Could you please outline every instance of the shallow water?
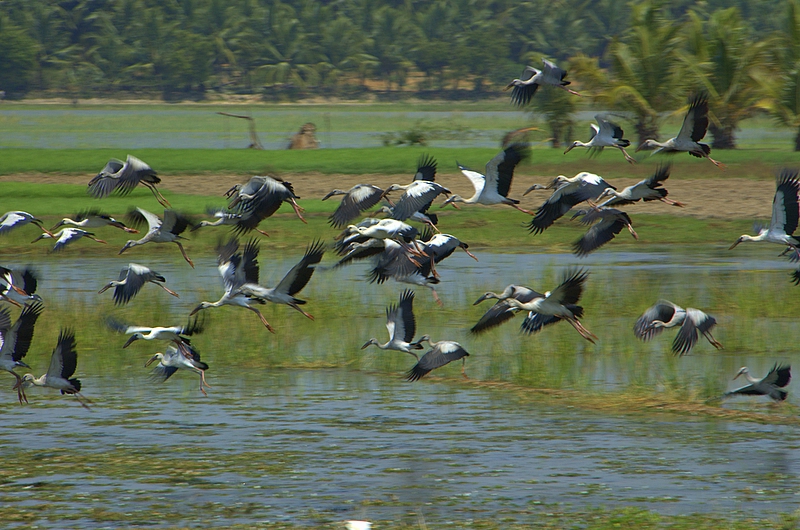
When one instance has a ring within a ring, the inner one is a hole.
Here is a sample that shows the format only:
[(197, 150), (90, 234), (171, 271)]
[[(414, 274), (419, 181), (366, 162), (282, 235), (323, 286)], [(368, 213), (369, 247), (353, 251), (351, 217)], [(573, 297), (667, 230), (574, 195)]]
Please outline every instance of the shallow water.
[[(635, 505), (670, 515), (698, 512), (766, 517), (796, 509), (800, 487), (800, 433), (795, 427), (653, 415), (618, 417), (544, 405), (460, 382), (457, 364), (438, 371), (445, 379), (405, 383), (401, 376), (414, 360), (373, 349), (358, 353), (359, 363), (342, 369), (307, 370), (264, 369), (239, 364), (236, 353), (202, 349), (212, 387), (207, 398), (199, 395), (197, 376), (180, 372), (164, 384), (151, 384), (142, 365), (153, 345), (121, 351), (121, 339), (99, 352), (105, 359), (82, 357), (77, 371), (94, 408), (87, 412), (68, 397), (32, 388), (29, 406), (16, 406), (14, 393), (2, 386), (0, 446), (12, 467), (0, 472), (0, 505), (29, 511), (40, 527), (63, 528), (64, 517), (84, 528), (153, 523), (154, 513), (166, 513), (164, 523), (203, 527), (275, 521), (322, 523), (350, 519), (414, 521), (412, 513), (422, 512), (430, 524), (508, 517), (524, 522), (535, 512)], [(784, 277), (793, 266), (759, 250), (736, 253), (712, 249), (701, 253), (603, 252), (582, 260), (567, 254), (495, 254), (478, 251), (479, 263), (459, 251), (440, 265), (442, 310), (419, 287), (415, 307), (420, 331), (460, 341), (470, 352), (466, 370), (471, 379), (500, 379), (543, 387), (613, 391), (635, 383), (656, 389), (677, 378), (679, 384), (700, 385), (704, 373), (733, 389), (730, 379), (744, 363), (760, 376), (776, 361), (791, 362), (797, 356), (789, 336), (793, 323), (775, 317), (742, 318), (741, 308), (719, 307), (724, 293), (758, 280), (769, 297), (777, 290), (796, 289)], [(292, 321), (313, 327), (313, 334), (289, 343), (301, 358), (314, 359), (375, 335), (384, 341), (384, 308), (404, 286), (391, 282), (380, 286), (365, 284), (365, 264), (337, 269), (319, 269), (303, 294), (312, 313), (337, 299), (359, 319), (355, 337), (344, 337), (322, 317), (311, 323), (289, 310), (270, 318), (278, 331), (274, 336), (259, 328), (268, 356)], [(470, 305), (485, 290), (500, 290), (513, 281), (545, 291), (571, 265), (590, 269), (586, 323), (601, 339), (594, 353), (569, 327), (557, 325), (529, 338), (519, 334), (514, 322), (477, 339), (465, 331), (488, 308)], [(629, 331), (633, 319), (615, 317), (611, 308), (633, 297), (647, 306), (661, 296), (714, 311), (719, 323), (715, 336), (729, 347), (717, 352), (701, 339), (691, 356), (675, 359), (668, 351), (673, 335), (648, 344), (638, 343)], [(93, 259), (91, 265), (67, 254), (35, 263), (41, 278), (38, 292), (52, 305), (91, 304), (103, 283), (115, 277), (126, 258)], [(213, 257), (195, 255), (196, 269), (190, 268), (176, 256), (130, 257), (162, 272), (181, 299), (157, 293), (179, 324), (202, 297), (215, 299), (223, 292)], [(262, 255), (262, 282), (273, 286), (299, 257)], [(756, 325), (764, 331), (759, 347), (737, 348), (741, 329)], [(735, 398), (720, 406), (770, 412), (766, 399)], [(238, 317), (232, 309), (196, 340), (225, 333), (224, 320)], [(41, 367), (46, 347), (35, 339), (29, 362)], [(120, 379), (103, 373), (104, 363), (122, 364)], [(14, 268), (32, 264), (28, 256), (3, 263)], [(389, 358), (401, 368), (395, 373), (380, 363)], [(436, 320), (440, 313), (450, 314), (450, 323)], [(790, 404), (800, 404), (790, 384)]]

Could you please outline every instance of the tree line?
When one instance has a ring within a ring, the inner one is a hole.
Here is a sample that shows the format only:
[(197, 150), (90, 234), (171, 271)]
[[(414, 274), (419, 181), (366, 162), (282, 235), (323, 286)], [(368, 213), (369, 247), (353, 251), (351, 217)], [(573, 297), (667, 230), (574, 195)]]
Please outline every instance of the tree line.
[[(798, 131), (794, 147), (800, 151), (800, 0), (654, 0), (623, 2), (616, 0), (426, 0), (64, 0), (3, 0), (0, 4), (0, 87), (9, 99), (34, 95), (78, 97), (162, 96), (166, 99), (203, 98), (208, 92), (260, 94), (266, 99), (298, 99), (310, 96), (357, 98), (373, 93), (390, 98), (412, 93), (426, 97), (482, 97), (497, 92), (528, 65), (539, 66), (544, 56), (569, 70), (569, 79), (597, 105), (626, 113), (633, 120), (638, 138), (655, 137), (661, 115), (684, 104), (690, 91), (703, 90), (709, 93), (714, 148), (735, 148), (735, 132), (740, 121), (761, 110)], [(533, 101), (556, 135), (570, 125), (565, 120), (577, 103), (561, 91), (541, 91)]]

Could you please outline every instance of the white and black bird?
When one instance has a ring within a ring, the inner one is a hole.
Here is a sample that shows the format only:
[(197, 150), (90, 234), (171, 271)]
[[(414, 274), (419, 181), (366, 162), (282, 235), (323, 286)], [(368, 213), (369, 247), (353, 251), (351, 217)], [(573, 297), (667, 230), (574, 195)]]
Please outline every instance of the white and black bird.
[(36, 273), (31, 268), (25, 268), (20, 271), (17, 271), (0, 266), (0, 301), (5, 301), (21, 307), (25, 304), (37, 302), (42, 302), (41, 296), (35, 292), (38, 286), (38, 281)]
[(109, 327), (113, 330), (123, 334), (127, 334), (131, 335), (122, 348), (126, 348), (136, 340), (164, 340), (172, 343), (185, 355), (190, 355), (190, 351), (188, 347), (191, 343), (189, 337), (201, 333), (204, 329), (204, 321), (197, 318), (189, 320), (188, 324), (184, 326), (158, 327), (137, 326), (127, 325), (109, 316), (106, 320)]
[(782, 388), (787, 386), (791, 379), (790, 365), (781, 365), (775, 364), (764, 378), (758, 379), (751, 376), (747, 367), (742, 367), (733, 379), (736, 380), (739, 376), (743, 376), (749, 381), (747, 385), (725, 393), (724, 397), (732, 395), (767, 395), (775, 401), (783, 401), (787, 398), (788, 392)]
[(588, 273), (582, 270), (574, 270), (566, 273), (560, 285), (550, 292), (532, 298), (526, 301), (512, 295), (504, 299), (510, 307), (529, 312), (521, 326), (521, 330), (528, 335), (539, 331), (545, 326), (564, 320), (570, 323), (582, 337), (594, 344), (597, 337), (582, 325), (579, 319), (583, 317), (583, 307), (576, 305), (580, 299)]
[(299, 197), (295, 195), (292, 185), (284, 180), (267, 176), (254, 176), (244, 185), (237, 184), (228, 190), (225, 195), (230, 201), (228, 206), (230, 210), (243, 215), (241, 226), (243, 231), (254, 229), (263, 220), (274, 214), (284, 202), (290, 204), (301, 221), (307, 223), (301, 214), (302, 210), (296, 201)]
[(687, 152), (691, 155), (700, 158), (707, 158), (716, 166), (722, 169), (724, 165), (710, 157), (711, 149), (709, 145), (699, 142), (704, 138), (709, 124), (708, 113), (708, 100), (707, 95), (700, 93), (693, 96), (690, 100), (689, 107), (678, 135), (662, 143), (652, 139), (646, 139), (636, 148), (637, 152), (643, 149), (656, 149), (652, 154), (661, 153), (672, 154), (682, 152)]
[(148, 225), (148, 230), (144, 237), (138, 240), (128, 240), (118, 254), (121, 254), (132, 247), (149, 243), (175, 243), (180, 250), (185, 260), (194, 268), (194, 264), (187, 254), (180, 240), (185, 239), (181, 234), (193, 224), (189, 218), (171, 209), (165, 209), (163, 221), (155, 214), (138, 207), (129, 214), (132, 224), (140, 224), (145, 220)]
[(607, 188), (595, 199), (600, 203), (598, 207), (616, 206), (620, 206), (632, 204), (641, 200), (645, 202), (659, 200), (667, 204), (680, 207), (684, 207), (684, 204), (667, 198), (668, 192), (663, 186), (663, 182), (669, 179), (671, 166), (668, 164), (658, 166), (654, 174), (647, 178), (642, 180), (631, 186), (624, 188), (621, 192), (617, 192), (614, 188)]
[(800, 238), (794, 236), (800, 217), (800, 201), (798, 197), (800, 193), (800, 182), (797, 170), (782, 169), (777, 178), (776, 190), (773, 200), (771, 221), (767, 227), (757, 227), (759, 232), (757, 236), (742, 235), (731, 245), (730, 249), (735, 248), (740, 242), (768, 242), (778, 244), (784, 247), (791, 247), (796, 255), (800, 256)]
[(531, 233), (536, 234), (540, 233), (551, 226), (574, 206), (582, 202), (595, 199), (608, 188), (614, 188), (598, 175), (586, 172), (582, 172), (571, 178), (560, 175), (555, 178), (549, 185), (545, 186), (534, 184), (523, 195), (535, 190), (546, 189), (554, 189), (552, 194), (539, 208), (528, 226)]
[(164, 353), (158, 352), (147, 361), (144, 366), (147, 367), (155, 361), (159, 361), (158, 365), (155, 366), (151, 372), (152, 378), (157, 381), (164, 382), (180, 369), (183, 369), (194, 372), (200, 375), (200, 389), (203, 394), (208, 395), (204, 387), (212, 388), (205, 380), (204, 372), (209, 368), (207, 364), (201, 361), (199, 352), (192, 345), (187, 345), (185, 349), (186, 353), (181, 353), (174, 345), (169, 345)]
[(529, 303), (535, 299), (544, 297), (545, 295), (526, 287), (512, 284), (506, 287), (501, 293), (487, 292), (475, 301), (473, 305), (477, 305), (488, 299), (496, 299), (497, 301), (481, 318), (469, 331), (473, 333), (480, 333), (500, 325), (515, 316), (521, 309), (508, 303), (508, 299), (513, 298), (522, 303)]
[(54, 231), (58, 228), (67, 225), (71, 227), (84, 229), (89, 228), (97, 228), (105, 226), (111, 226), (122, 230), (129, 233), (138, 233), (138, 230), (128, 227), (123, 223), (117, 220), (112, 217), (97, 210), (88, 210), (79, 213), (70, 218), (64, 218), (55, 225), (50, 231)]
[(37, 379), (33, 374), (28, 373), (23, 376), (19, 386), (24, 387), (37, 386), (58, 389), (62, 394), (74, 395), (79, 403), (85, 408), (89, 408), (87, 403), (92, 402), (81, 394), (82, 385), (80, 380), (73, 377), (77, 367), (77, 350), (74, 330), (69, 329), (61, 329), (57, 344), (51, 355), (51, 360), (47, 372)]
[(115, 287), (113, 297), (115, 305), (122, 305), (128, 303), (141, 289), (148, 282), (157, 285), (172, 296), (179, 297), (177, 293), (171, 290), (164, 285), (166, 281), (165, 277), (157, 272), (145, 266), (133, 263), (129, 263), (128, 265), (121, 269), (118, 280), (113, 280), (105, 285), (97, 294), (101, 294), (111, 287)]
[(462, 376), (466, 378), (465, 367), (465, 363), (466, 357), (470, 355), (458, 342), (445, 340), (433, 342), (428, 335), (424, 335), (416, 344), (428, 342), (432, 349), (425, 353), (411, 369), (406, 374), (406, 381), (416, 381), (423, 377), (431, 371), (444, 366), (454, 361), (462, 359)]
[(44, 227), (42, 221), (31, 214), (23, 211), (10, 211), (3, 214), (0, 218), (0, 235), (4, 235), (10, 232), (12, 229), (23, 226), (30, 223), (35, 225), (41, 229), (44, 232), (49, 233), (52, 237), (52, 233)]
[(386, 325), (389, 335), (389, 340), (383, 344), (376, 338), (369, 339), (360, 349), (364, 350), (372, 344), (383, 350), (393, 350), (407, 353), (419, 359), (418, 355), (411, 350), (420, 350), (424, 348), (418, 343), (412, 342), (416, 331), (416, 322), (413, 310), (414, 292), (410, 290), (404, 290), (400, 296), (399, 303), (389, 305), (386, 309)]
[(595, 119), (599, 125), (591, 124), (592, 133), (589, 142), (573, 141), (564, 152), (564, 155), (576, 147), (584, 147), (589, 149), (590, 156), (595, 156), (602, 152), (605, 147), (609, 147), (619, 149), (629, 163), (636, 163), (636, 160), (627, 153), (625, 149), (631, 142), (623, 137), (624, 133), (622, 128), (617, 124), (603, 118), (598, 114)]
[(88, 184), (88, 193), (96, 198), (104, 198), (115, 192), (123, 196), (128, 194), (140, 184), (150, 189), (160, 204), (166, 208), (172, 207), (156, 187), (161, 181), (156, 172), (146, 163), (134, 156), (128, 154), (125, 163), (117, 159), (111, 159), (106, 165)]
[(612, 240), (623, 228), (627, 228), (633, 237), (638, 240), (638, 236), (632, 226), (630, 216), (625, 212), (612, 208), (600, 208), (596, 207), (577, 212), (572, 219), (582, 215), (580, 222), (585, 225), (591, 225), (587, 231), (573, 246), (573, 252), (580, 257), (584, 257)]
[(202, 220), (191, 228), (191, 231), (195, 231), (201, 228), (211, 226), (231, 226), (234, 233), (239, 234), (248, 232), (254, 230), (265, 236), (270, 237), (267, 232), (258, 228), (257, 226), (253, 226), (251, 222), (251, 216), (255, 215), (253, 210), (242, 213), (233, 212), (226, 209), (216, 208), (207, 209), (207, 213), (216, 219), (213, 221)]
[(563, 78), (567, 76), (567, 71), (560, 68), (553, 63), (543, 58), (543, 69), (539, 70), (531, 66), (526, 66), (522, 79), (515, 79), (506, 86), (505, 90), (512, 88), (511, 98), (513, 103), (518, 106), (523, 106), (528, 104), (540, 85), (548, 85), (560, 88), (565, 90), (572, 94), (580, 96), (580, 94), (566, 87), (571, 83)]
[(672, 344), (672, 351), (677, 355), (687, 355), (697, 342), (701, 332), (716, 349), (723, 349), (722, 345), (711, 335), (710, 331), (716, 324), (715, 318), (698, 309), (692, 308), (684, 309), (667, 300), (659, 300), (642, 314), (634, 325), (634, 334), (641, 340), (648, 341), (660, 333), (665, 329), (680, 326), (679, 330)]
[(324, 201), (334, 196), (342, 195), (343, 197), (338, 207), (329, 217), (329, 223), (335, 228), (342, 228), (358, 217), (363, 212), (378, 204), (383, 196), (384, 190), (375, 185), (367, 184), (357, 184), (348, 190), (334, 189), (327, 194), (321, 199)]
[(469, 198), (465, 199), (455, 193), (442, 203), (442, 207), (451, 204), (456, 207), (456, 203), (492, 205), (499, 204), (505, 204), (533, 216), (530, 211), (524, 209), (519, 206), (520, 201), (508, 197), (515, 168), (523, 160), (529, 156), (530, 151), (526, 144), (515, 143), (510, 145), (489, 161), (485, 166), (485, 175), (456, 163), (463, 174), (469, 179), (474, 188), (474, 194)]
[(449, 196), (451, 191), (435, 181), (437, 162), (433, 157), (424, 154), (418, 162), (418, 166), (413, 181), (407, 185), (392, 184), (383, 193), (384, 197), (393, 191), (404, 190), (403, 196), (391, 207), (391, 218), (402, 221), (416, 216), (420, 216), (426, 214), (434, 199), (441, 194)]
[(0, 369), (10, 372), (17, 379), (14, 387), (17, 391), (19, 403), (27, 402), (21, 377), (13, 371), (16, 367), (31, 367), (21, 360), (27, 355), (33, 336), (35, 323), (43, 310), (43, 306), (40, 302), (25, 306), (13, 326), (7, 309), (0, 310), (0, 350)]
[(98, 243), (107, 244), (107, 242), (96, 237), (93, 233), (77, 228), (64, 228), (54, 234), (48, 232), (44, 232), (38, 237), (31, 242), (34, 243), (42, 239), (55, 239), (56, 241), (52, 251), (57, 252), (62, 251), (66, 246), (84, 238), (90, 239)]

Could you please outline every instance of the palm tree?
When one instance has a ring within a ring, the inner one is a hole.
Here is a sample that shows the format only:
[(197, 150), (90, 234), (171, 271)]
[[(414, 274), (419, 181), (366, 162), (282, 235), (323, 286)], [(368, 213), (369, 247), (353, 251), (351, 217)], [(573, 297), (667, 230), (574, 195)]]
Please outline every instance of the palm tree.
[(757, 80), (764, 75), (757, 70), (763, 67), (767, 45), (766, 41), (755, 42), (750, 38), (749, 29), (740, 16), (738, 7), (716, 10), (705, 22), (697, 12), (690, 12), (687, 27), (687, 53), (679, 52), (682, 67), (694, 84), (708, 92), (710, 107), (713, 117), (709, 125), (713, 138), (712, 146), (716, 149), (735, 149), (735, 133), (741, 120), (751, 116), (757, 109), (757, 103), (761, 96)]

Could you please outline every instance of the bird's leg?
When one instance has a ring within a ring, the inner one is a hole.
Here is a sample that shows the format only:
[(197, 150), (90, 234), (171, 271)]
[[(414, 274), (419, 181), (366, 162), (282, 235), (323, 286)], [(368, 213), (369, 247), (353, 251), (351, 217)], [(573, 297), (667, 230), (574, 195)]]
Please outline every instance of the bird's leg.
[(719, 162), (714, 160), (710, 156), (706, 155), (707, 160), (708, 159), (716, 166), (720, 169), (723, 170), (726, 168), (725, 164)]
[(175, 243), (179, 248), (185, 260), (189, 263), (192, 268), (194, 268), (194, 265), (192, 261), (188, 256), (185, 251), (184, 247), (182, 245), (179, 241), (174, 241)]
[(76, 399), (85, 409), (90, 410), (91, 410), (88, 404), (86, 403), (91, 403), (91, 400), (88, 399), (78, 392), (73, 393), (75, 394)]
[(127, 227), (121, 227), (125, 232), (130, 233), (139, 233), (139, 230), (133, 228)]
[(156, 283), (156, 285), (158, 285), (167, 292), (172, 295), (179, 298), (179, 295), (175, 292), (171, 290), (162, 284), (160, 283)]
[(423, 222), (428, 225), (438, 234), (442, 233), (440, 231), (432, 221), (428, 220)]
[(476, 261), (479, 261), (478, 258), (467, 249), (462, 247), (462, 248), (467, 254), (468, 255)]
[(411, 355), (418, 361), (419, 361), (419, 357), (416, 353), (409, 351), (405, 352)]
[(571, 318), (566, 318), (566, 320), (572, 324), (574, 328), (578, 331), (581, 336), (595, 345), (595, 340), (597, 337), (587, 330), (577, 319)]
[(296, 214), (302, 222), (306, 223), (307, 225), (307, 222), (303, 217), (301, 213), (303, 209), (299, 207), (296, 202), (293, 198), (286, 199), (292, 206)]
[(669, 199), (665, 197), (661, 197), (660, 200), (665, 203), (669, 205), (680, 207), (684, 207), (686, 203), (683, 203)]
[(314, 320), (313, 316), (306, 312), (296, 304), (292, 303), (288, 304), (293, 308), (300, 312), (309, 319)]
[(45, 228), (42, 224), (34, 222), (44, 233), (48, 234), (51, 238), (56, 239), (57, 239), (53, 232)]
[(436, 292), (435, 288), (431, 287), (430, 286), (435, 302), (441, 307), (443, 307), (443, 303), (439, 297), (437, 292)]
[(616, 146), (620, 149), (624, 156), (626, 160), (627, 161), (632, 164), (635, 164), (637, 161), (627, 153), (624, 147), (618, 146)]
[(470, 378), (466, 375), (465, 368), (465, 362), (466, 358), (462, 358), (462, 370), (461, 372), (464, 379), (468, 379)]
[(261, 321), (265, 326), (271, 333), (275, 333), (274, 329), (271, 326), (263, 315), (257, 308), (248, 306), (247, 308), (256, 313), (260, 319)]
[(723, 348), (722, 344), (715, 339), (713, 337), (710, 333), (710, 332), (705, 331), (707, 332), (703, 332), (704, 335), (707, 339), (715, 348), (719, 349), (723, 349)]
[(638, 235), (633, 228), (631, 224), (628, 224), (626, 225), (629, 231), (634, 238), (634, 239), (638, 240), (639, 239)]
[(559, 86), (563, 89), (572, 94), (575, 95), (582, 97), (582, 94), (581, 94), (562, 85), (557, 85)]
[(202, 370), (201, 372), (200, 385), (199, 387), (201, 392), (207, 397), (208, 395), (204, 388), (204, 383), (202, 374)]
[(15, 376), (17, 381), (13, 387), (13, 389), (16, 389), (18, 394), (18, 399), (20, 404), (28, 403), (28, 401), (24, 391), (24, 388), (22, 383), (22, 379), (19, 375), (12, 371), (10, 373)]
[(264, 236), (269, 237), (270, 237), (268, 233), (267, 232), (262, 230), (258, 228), (255, 228), (255, 230)]
[(512, 204), (510, 205), (519, 211), (520, 211), (526, 214), (533, 216), (536, 214), (515, 204)]
[(87, 233), (86, 237), (95, 241), (102, 244), (107, 244), (107, 242), (103, 240), (97, 238), (91, 235), (88, 235)]
[(149, 188), (150, 188), (153, 194), (159, 203), (166, 208), (171, 208), (169, 201), (165, 198), (155, 186), (155, 185), (142, 181), (142, 185), (143, 184)]
[(212, 386), (206, 382), (204, 375), (204, 370), (202, 370), (200, 371), (201, 379), (201, 386), (203, 385), (208, 388), (212, 388)]

